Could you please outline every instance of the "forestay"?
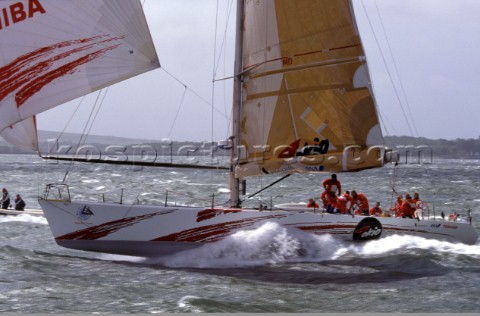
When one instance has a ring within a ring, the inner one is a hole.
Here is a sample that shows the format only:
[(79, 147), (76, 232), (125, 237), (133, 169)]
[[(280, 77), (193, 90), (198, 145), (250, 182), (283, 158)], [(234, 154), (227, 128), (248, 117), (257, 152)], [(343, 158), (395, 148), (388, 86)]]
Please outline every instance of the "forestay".
[(351, 3), (347, 0), (332, 1), (328, 0), (302, 1), (279, 0), (275, 1), (246, 1), (243, 58), (244, 77), (241, 128), (241, 145), (238, 151), (237, 177), (274, 173), (337, 171), (346, 171), (377, 167), (383, 165), (383, 137), (379, 126), (376, 108), (372, 94), (365, 55), (355, 23)]
[[(5, 139), (17, 145), (29, 148), (37, 146), (34, 115), (81, 96), (139, 74), (158, 68), (160, 65), (145, 18), (140, 0), (93, 0), (71, 1), (45, 0), (2, 0), (0, 4), (0, 130)], [(19, 125), (13, 124), (26, 120)]]

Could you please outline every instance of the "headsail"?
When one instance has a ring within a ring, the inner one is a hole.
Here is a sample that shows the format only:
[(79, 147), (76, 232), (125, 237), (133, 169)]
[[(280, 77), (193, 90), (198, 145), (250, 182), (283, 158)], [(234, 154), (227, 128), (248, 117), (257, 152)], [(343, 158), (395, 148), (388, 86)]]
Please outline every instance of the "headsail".
[(237, 177), (241, 177), (266, 173), (318, 172), (325, 171), (348, 171), (382, 166), (383, 139), (372, 94), (365, 55), (354, 20), (352, 5), (349, 0), (304, 0), (300, 1), (278, 0), (246, 1), (243, 58), (244, 77), (241, 128), (241, 146), (238, 151)]
[(37, 117), (33, 116), (4, 129), (0, 134), (6, 141), (15, 146), (21, 148), (32, 151), (39, 152), (38, 138), (36, 124), (36, 118)]
[[(71, 1), (43, 0), (5, 0), (0, 2), (0, 89), (0, 131), (10, 127), (13, 133), (16, 129), (13, 124), (30, 118), (39, 113), (81, 96), (131, 77), (154, 69), (160, 66), (140, 1), (136, 0), (93, 0)], [(26, 120), (22, 125), (32, 124), (33, 120)]]

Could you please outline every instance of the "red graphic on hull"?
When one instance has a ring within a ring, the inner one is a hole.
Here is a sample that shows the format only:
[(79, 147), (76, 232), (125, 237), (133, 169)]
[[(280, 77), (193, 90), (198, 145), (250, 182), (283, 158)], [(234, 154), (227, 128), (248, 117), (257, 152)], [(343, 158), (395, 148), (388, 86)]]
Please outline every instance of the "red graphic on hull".
[[(97, 46), (104, 46), (113, 41), (117, 41), (126, 37), (108, 37), (106, 34), (93, 37), (61, 42), (56, 44), (41, 48), (19, 57), (10, 63), (0, 68), (0, 85), (2, 88), (0, 92), (0, 102), (12, 93), (16, 93), (15, 98), (18, 107), (25, 103), (29, 98), (56, 79), (60, 78), (68, 74), (72, 74), (76, 71), (78, 67), (99, 58), (108, 52), (119, 47), (122, 44), (115, 44), (107, 46), (92, 52), (87, 52)], [(50, 56), (57, 51), (68, 47), (72, 47), (82, 45), (56, 55)], [(75, 58), (75, 53), (81, 56), (60, 66), (58, 64), (70, 58)]]
[(219, 215), (231, 213), (237, 213), (241, 211), (237, 209), (207, 209), (202, 211), (198, 212), (197, 217), (197, 222), (199, 222), (207, 220), (215, 217)]
[(361, 234), (369, 230), (370, 228), (370, 226), (366, 226), (359, 228), (354, 231), (354, 234)]
[(233, 231), (245, 228), (253, 225), (260, 221), (263, 221), (271, 219), (276, 219), (286, 217), (286, 215), (272, 215), (253, 218), (249, 218), (236, 221), (226, 222), (210, 225), (190, 229), (151, 240), (154, 241), (165, 241), (188, 242), (211, 242), (220, 240), (230, 235)]
[(355, 229), (356, 225), (346, 224), (331, 224), (327, 225), (319, 225), (303, 226), (289, 225), (301, 230), (304, 231), (316, 234), (340, 234), (351, 233), (348, 231), (352, 231)]
[(93, 240), (101, 238), (122, 229), (136, 224), (147, 219), (149, 219), (155, 216), (169, 214), (173, 212), (173, 210), (168, 211), (164, 211), (143, 215), (132, 217), (125, 218), (118, 220), (109, 222), (99, 225), (60, 236), (55, 238), (61, 240)]

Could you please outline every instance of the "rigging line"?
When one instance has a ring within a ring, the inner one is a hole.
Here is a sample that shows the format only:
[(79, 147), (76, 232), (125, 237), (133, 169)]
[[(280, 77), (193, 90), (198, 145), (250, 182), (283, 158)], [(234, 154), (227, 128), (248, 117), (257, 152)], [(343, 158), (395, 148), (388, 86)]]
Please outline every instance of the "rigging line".
[[(419, 134), (411, 110), (410, 102), (408, 101), (408, 97), (405, 90), (395, 58), (390, 43), (388, 36), (386, 35), (386, 31), (380, 11), (378, 5), (378, 1), (374, 0), (374, 2), (377, 14), (380, 21), (381, 26), (383, 33), (394, 67), (395, 73), (398, 79), (403, 97), (406, 103), (407, 108), (413, 127), (416, 136), (418, 137)], [(396, 163), (394, 167), (394, 171), (392, 183), (392, 199), (391, 204), (393, 208), (393, 200), (394, 196), (397, 192), (395, 190), (395, 182), (397, 181), (398, 171), (398, 166), (397, 168), (398, 163)], [(385, 123), (383, 121), (383, 116), (381, 116), (382, 120), (382, 124), (384, 125), (385, 130), (387, 130)], [(422, 164), (425, 173), (428, 173), (428, 169)], [(400, 99), (399, 101), (400, 105), (401, 105)], [(403, 112), (403, 106), (402, 109)]]
[[(323, 186), (321, 182), (319, 183), (315, 181), (315, 180), (308, 176), (308, 174), (304, 173), (297, 173), (299, 174), (309, 181), (316, 185), (321, 189), (323, 188)], [(326, 175), (326, 172), (325, 173)]]
[(57, 147), (59, 143), (60, 138), (62, 137), (65, 132), (66, 129), (70, 123), (77, 112), (80, 106), (83, 102), (86, 96), (84, 95), (80, 100), (75, 110), (72, 114), (69, 119), (60, 133), (61, 134), (57, 137), (55, 142), (51, 149), (51, 150), (48, 151), (48, 154), (52, 153), (53, 148)]
[[(219, 62), (222, 55), (222, 53), (225, 49), (226, 44), (226, 40), (228, 31), (228, 27), (232, 10), (233, 6), (233, 0), (231, 0), (229, 8), (227, 9), (228, 11), (226, 19), (227, 22), (226, 23), (224, 32), (221, 46), (220, 47), (222, 48), (218, 56), (217, 63), (215, 63), (215, 60), (214, 61), (214, 65), (216, 65), (214, 74), (214, 81), (218, 81), (215, 78), (216, 77), (216, 73), (220, 64), (220, 62)], [(218, 8), (218, 0), (217, 1), (217, 10)], [(215, 55), (214, 53), (214, 59), (215, 59), (216, 53)]]
[(101, 104), (99, 102), (100, 97), (103, 90), (104, 89), (100, 89), (98, 92), (96, 99), (86, 123), (81, 135), (80, 140), (78, 144), (78, 146), (84, 145), (88, 136), (87, 132), (88, 126), (93, 124), (94, 119), (91, 117), (94, 117), (93, 113), (97, 110), (95, 109), (101, 106)]
[[(293, 128), (295, 136), (295, 140), (299, 139), (296, 123), (291, 100), (290, 99), (290, 95), (287, 95), (288, 105), (289, 109)], [(285, 86), (288, 91), (288, 83), (286, 78), (285, 77), (284, 82)]]
[[(354, 45), (346, 46), (333, 48), (329, 48), (327, 49), (309, 52), (301, 53), (296, 54), (292, 56), (283, 56), (267, 60), (265, 60), (259, 63), (246, 66), (243, 69), (243, 73), (249, 72), (261, 66), (266, 64), (280, 61), (284, 61), (289, 58), (293, 58), (305, 56), (315, 54), (322, 53), (326, 53), (337, 50), (346, 49), (357, 47), (360, 47), (359, 43)], [(332, 61), (331, 64), (335, 64), (335, 60)], [(363, 56), (358, 56), (359, 58), (362, 57), (363, 59)]]
[(170, 138), (172, 131), (175, 125), (176, 121), (178, 117), (184, 101), (187, 90), (187, 87), (185, 86), (184, 92), (182, 96), (182, 98), (176, 113), (175, 117), (173, 121), (167, 137)]
[[(224, 81), (233, 79), (237, 76), (235, 75), (231, 75), (231, 76), (219, 78), (218, 79), (214, 79), (213, 82)], [(244, 72), (240, 73), (242, 74), (246, 73)]]
[(398, 173), (398, 163), (395, 163), (394, 166), (392, 177), (391, 188), (392, 186), (392, 194), (391, 199), (390, 208), (393, 208), (394, 206), (394, 195), (398, 195), (398, 194), (395, 189)]
[[(228, 138), (231, 132), (231, 127), (233, 119), (232, 120), (233, 114), (233, 107), (231, 107), (229, 116), (229, 120), (227, 120), (227, 126), (225, 138)], [(224, 87), (224, 97), (225, 98), (226, 95), (225, 90), (225, 85)], [(224, 99), (224, 101), (225, 107), (226, 105), (226, 100)]]
[[(216, 71), (215, 66), (216, 53), (217, 33), (218, 26), (219, 6), (219, 0), (217, 0), (216, 5), (215, 27), (215, 31), (213, 47), (213, 62), (212, 79), (211, 100), (211, 104), (212, 102), (211, 111), (211, 141), (213, 144), (214, 132), (214, 117), (215, 95), (215, 85), (213, 81), (214, 80)], [(213, 156), (213, 152), (212, 150), (212, 154)]]
[(380, 44), (376, 35), (372, 22), (368, 13), (365, 5), (364, 0), (361, 1), (366, 16), (373, 35), (383, 61), (386, 70), (390, 79), (394, 92), (402, 110), (402, 113), (406, 121), (407, 125), (408, 128), (412, 136), (414, 134), (411, 127), (402, 104), (400, 97), (393, 81), (393, 78), (391, 74), (384, 55), (381, 49)]
[[(86, 140), (85, 133), (89, 124), (89, 123), (92, 119), (92, 115), (95, 110), (96, 106), (97, 107), (100, 96), (103, 89), (100, 89), (97, 94), (97, 97), (91, 111), (81, 135), (81, 136), (77, 144), (77, 151), (84, 144)], [(65, 174), (63, 181), (64, 184), (68, 181), (68, 177), (71, 172), (72, 171), (75, 164), (73, 159), (72, 159), (70, 164)], [(76, 157), (75, 153), (72, 157), (72, 158)]]
[[(233, 0), (231, 0), (228, 8), (227, 6), (226, 23), (221, 46), (221, 50), (218, 55), (218, 58), (216, 62), (216, 67), (215, 64), (215, 59), (214, 61), (214, 72), (212, 81), (215, 86), (216, 81), (217, 83), (216, 77), (218, 70), (220, 66), (220, 60), (223, 54), (224, 67), (223, 65), (224, 73), (225, 77), (225, 68), (226, 70), (225, 61), (227, 56), (224, 52), (226, 51), (226, 47), (228, 28), (232, 11), (234, 7)], [(232, 119), (231, 118), (231, 114), (227, 121), (227, 131), (230, 130), (230, 126)], [(225, 99), (224, 99), (223, 103), (224, 107), (224, 114), (228, 113), (227, 108), (227, 103)], [(223, 96), (225, 97), (226, 93), (226, 87), (224, 83), (223, 88)], [(217, 1), (217, 10), (218, 8), (218, 0)], [(226, 136), (228, 138), (228, 131)], [(214, 53), (214, 59), (216, 55)]]
[[(278, 179), (267, 186), (248, 196), (247, 195), (247, 199), (248, 199), (260, 193), (276, 184), (281, 181), (282, 181), (292, 175), (293, 174), (286, 174), (286, 175), (279, 179)], [(245, 199), (241, 200), (244, 201), (245, 201)]]
[(377, 1), (376, 0), (374, 1), (377, 13), (377, 14), (379, 18), (382, 29), (387, 45), (394, 67), (395, 72), (399, 81), (400, 87), (400, 89), (405, 100), (408, 112), (409, 115), (412, 123), (415, 134), (417, 137), (419, 136), (418, 131), (416, 127), (415, 121), (411, 111), (411, 108), (409, 103), (407, 94), (406, 94), (404, 86), (400, 76), (400, 73), (397, 66), (390, 43), (389, 39), (386, 35), (385, 27), (379, 10)]
[(100, 102), (99, 106), (98, 106), (95, 114), (89, 128), (87, 134), (86, 132), (85, 140), (86, 142), (86, 140), (90, 134), (92, 128), (94, 123), (95, 122), (99, 112), (107, 95), (109, 88), (110, 87), (106, 87), (105, 92), (103, 95), (102, 99)]
[[(201, 96), (196, 92), (190, 88), (184, 83), (180, 80), (174, 76), (169, 72), (162, 66), (160, 69), (163, 71), (173, 79), (183, 86), (191, 92), (206, 104), (210, 106), (212, 106), (212, 104), (207, 100)], [(225, 113), (214, 107), (214, 110), (220, 114), (225, 118), (228, 119), (228, 118)]]
[(381, 111), (380, 110), (379, 112), (377, 107), (377, 112), (379, 116), (381, 123), (385, 131), (385, 134), (390, 136), (392, 133), (390, 133), (389, 129), (393, 129), (393, 134), (399, 134), (397, 130), (396, 130), (394, 126), (390, 121), (388, 117), (383, 115)]

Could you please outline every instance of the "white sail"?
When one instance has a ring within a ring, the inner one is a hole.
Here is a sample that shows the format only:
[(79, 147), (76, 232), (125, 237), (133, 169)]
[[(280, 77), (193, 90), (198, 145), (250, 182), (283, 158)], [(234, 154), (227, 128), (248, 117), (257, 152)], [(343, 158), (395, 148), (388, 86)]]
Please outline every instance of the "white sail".
[(11, 126), (4, 129), (0, 134), (6, 141), (15, 146), (21, 148), (32, 151), (39, 151), (37, 130), (36, 126), (36, 122), (35, 115), (31, 117), (26, 119)]
[(0, 131), (44, 111), (81, 96), (139, 74), (158, 68), (160, 65), (143, 11), (139, 0), (92, 0), (70, 1), (44, 0), (0, 1), (0, 82)]

